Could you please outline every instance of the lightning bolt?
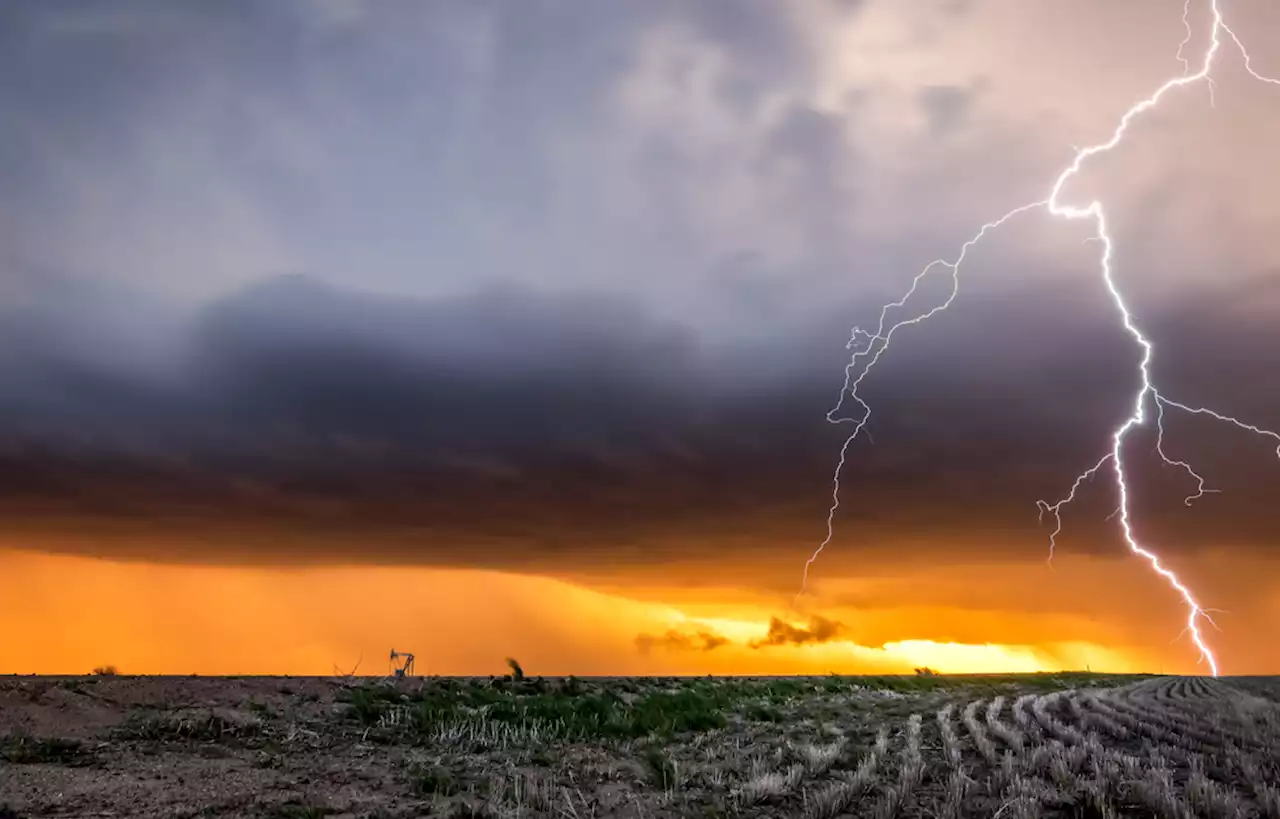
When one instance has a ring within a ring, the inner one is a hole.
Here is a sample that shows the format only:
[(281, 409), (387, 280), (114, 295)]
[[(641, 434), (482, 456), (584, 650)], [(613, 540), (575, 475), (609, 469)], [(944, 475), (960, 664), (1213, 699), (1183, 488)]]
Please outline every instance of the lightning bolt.
[(1189, 18), (1192, 4), (1192, 0), (1185, 0), (1183, 9), (1182, 22), (1184, 29), (1184, 38), (1180, 43), (1177, 51), (1176, 58), (1183, 66), (1183, 75), (1185, 76), (1191, 72), (1190, 62), (1183, 55), (1192, 38), (1194, 33)]
[[(1075, 500), (1079, 488), (1109, 464), (1113, 469), (1120, 503), (1115, 513), (1128, 550), (1143, 559), (1180, 596), (1188, 615), (1183, 634), (1190, 634), (1200, 659), (1216, 678), (1219, 666), (1201, 631), (1200, 621), (1214, 622), (1188, 586), (1136, 538), (1130, 514), (1130, 489), (1124, 466), (1124, 445), (1130, 431), (1147, 423), (1149, 405), (1155, 403), (1157, 432), (1156, 452), (1165, 464), (1183, 470), (1196, 482), (1197, 490), (1183, 501), (1188, 505), (1213, 490), (1188, 462), (1167, 456), (1164, 446), (1164, 412), (1166, 408), (1207, 417), (1249, 433), (1274, 440), (1280, 458), (1280, 434), (1210, 409), (1181, 403), (1168, 398), (1155, 387), (1150, 371), (1155, 348), (1136, 323), (1113, 276), (1113, 244), (1102, 203), (1096, 199), (1083, 206), (1063, 202), (1063, 190), (1090, 158), (1110, 151), (1121, 143), (1134, 120), (1157, 105), (1169, 92), (1204, 81), (1213, 95), (1214, 82), (1210, 71), (1227, 38), (1241, 53), (1246, 71), (1259, 82), (1280, 85), (1280, 81), (1254, 71), (1247, 48), (1226, 22), (1218, 0), (1210, 0), (1212, 15), (1211, 40), (1195, 73), (1184, 53), (1194, 34), (1190, 22), (1191, 0), (1185, 0), (1182, 19), (1186, 34), (1176, 53), (1185, 70), (1125, 111), (1107, 142), (1075, 150), (1073, 161), (1057, 176), (1046, 198), (1017, 208), (986, 224), (963, 246), (954, 261), (934, 260), (916, 275), (904, 297), (883, 307), (874, 333), (854, 328), (848, 348), (857, 348), (846, 367), (840, 399), (826, 417), (831, 424), (854, 423), (854, 427), (843, 443), (836, 468), (825, 537), (805, 563), (801, 587), (796, 600), (807, 590), (810, 569), (834, 536), (834, 520), (840, 504), (840, 480), (851, 444), (865, 431), (872, 409), (859, 395), (859, 388), (889, 347), (895, 334), (904, 328), (919, 324), (951, 306), (959, 292), (959, 271), (969, 251), (989, 233), (1020, 214), (1041, 208), (1062, 219), (1092, 221), (1096, 232), (1092, 238), (1101, 243), (1100, 275), (1125, 329), (1142, 351), (1139, 369), (1141, 384), (1133, 400), (1132, 414), (1112, 433), (1110, 448), (1099, 460), (1077, 477), (1068, 494), (1054, 503), (1038, 501), (1040, 516), (1051, 514), (1056, 525), (1049, 538), (1050, 560), (1062, 527), (1061, 510)], [(905, 307), (928, 274), (939, 266), (949, 271), (951, 289), (943, 303), (925, 312), (905, 318), (890, 318)], [(858, 417), (839, 417), (847, 398), (857, 403)]]

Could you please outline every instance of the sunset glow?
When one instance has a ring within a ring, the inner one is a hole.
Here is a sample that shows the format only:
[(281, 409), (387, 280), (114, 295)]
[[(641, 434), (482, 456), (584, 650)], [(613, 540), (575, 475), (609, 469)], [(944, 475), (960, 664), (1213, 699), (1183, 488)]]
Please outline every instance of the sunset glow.
[[(1151, 667), (1194, 670), (1176, 642), (1153, 654), (1142, 642), (1157, 631), (1137, 618), (1126, 635), (1125, 616), (1141, 617), (1142, 604), (1134, 598), (1130, 616), (1103, 598), (1090, 598), (1090, 614), (1053, 611), (983, 611), (947, 592), (946, 573), (917, 575), (918, 586), (933, 601), (903, 599), (886, 583), (891, 598), (855, 610), (835, 605), (803, 615), (788, 610), (782, 599), (756, 593), (754, 603), (708, 588), (699, 603), (678, 589), (637, 588), (630, 594), (615, 587), (606, 592), (551, 577), (483, 571), (353, 566), (303, 569), (267, 569), (172, 566), (0, 551), (4, 593), (0, 598), (0, 667), (22, 673), (84, 673), (96, 665), (113, 664), (126, 673), (273, 674), (329, 675), (359, 665), (359, 674), (385, 674), (389, 649), (414, 650), (423, 673), (474, 675), (503, 673), (507, 656), (517, 656), (530, 672), (555, 675), (908, 673), (923, 665), (943, 673), (1031, 672), (1070, 669), (1125, 672)], [(815, 614), (828, 620), (836, 632), (818, 642), (764, 644), (775, 616), (803, 640)], [(1271, 646), (1244, 642), (1226, 640), (1238, 667), (1270, 663)], [(989, 578), (989, 588), (1020, 582), (1014, 570)], [(1088, 570), (1067, 559), (1054, 571), (1074, 577)], [(1160, 603), (1159, 587), (1147, 583), (1141, 598)], [(731, 616), (713, 617), (718, 595)], [(979, 637), (975, 640), (939, 639), (946, 633)], [(1106, 630), (1089, 625), (1094, 618), (1106, 618)], [(704, 636), (723, 642), (708, 648)]]

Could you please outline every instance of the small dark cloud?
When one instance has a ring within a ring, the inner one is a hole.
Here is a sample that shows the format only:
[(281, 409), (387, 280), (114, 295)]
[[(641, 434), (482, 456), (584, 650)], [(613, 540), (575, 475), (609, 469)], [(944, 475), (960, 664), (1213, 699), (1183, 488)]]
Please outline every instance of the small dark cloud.
[(848, 154), (849, 148), (844, 136), (845, 122), (839, 117), (810, 107), (795, 105), (787, 111), (770, 135), (770, 145), (781, 155), (801, 159), (812, 164), (815, 174), (822, 169), (830, 170), (838, 165), (843, 155)]
[(946, 14), (953, 17), (962, 17), (968, 15), (973, 9), (975, 4), (974, 0), (944, 0), (939, 6), (940, 10)]
[(810, 620), (807, 628), (794, 626), (776, 617), (771, 618), (768, 632), (765, 638), (751, 642), (750, 647), (757, 649), (774, 646), (819, 644), (832, 641), (844, 635), (845, 627), (842, 623), (814, 615)]
[(927, 117), (930, 133), (935, 137), (944, 137), (950, 134), (963, 124), (972, 106), (974, 95), (973, 89), (956, 86), (929, 86), (920, 91), (920, 103)]
[(691, 632), (672, 629), (660, 635), (642, 633), (635, 638), (635, 644), (641, 653), (647, 654), (655, 649), (674, 651), (712, 651), (729, 643), (729, 639), (710, 630), (699, 630)]

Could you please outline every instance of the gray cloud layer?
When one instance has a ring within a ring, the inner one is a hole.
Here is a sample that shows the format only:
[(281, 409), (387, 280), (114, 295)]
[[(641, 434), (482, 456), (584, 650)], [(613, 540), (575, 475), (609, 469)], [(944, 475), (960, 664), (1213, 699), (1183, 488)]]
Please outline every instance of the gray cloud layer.
[[(562, 301), (511, 288), (440, 302), (355, 294), (291, 276), (213, 304), (179, 334), (169, 359), (151, 363), (93, 360), (79, 335), (11, 321), (0, 396), (11, 518), (94, 515), (207, 522), (225, 518), (379, 531), (426, 526), (418, 544), (386, 548), (399, 559), (469, 561), (457, 538), (515, 538), (528, 554), (576, 553), (600, 543), (759, 534), (757, 546), (805, 537), (819, 527), (841, 431), (824, 424), (842, 361), (836, 321), (754, 357), (742, 349), (707, 347), (691, 329), (653, 320), (627, 302), (579, 295)], [(1105, 449), (1107, 430), (1128, 411), (1136, 352), (1120, 332), (1064, 293), (1033, 313), (1014, 314), (978, 299), (896, 342), (894, 364), (868, 381), (865, 395), (875, 408), (870, 439), (856, 446), (845, 476), (841, 530), (851, 539), (964, 532), (1035, 540), (1034, 500), (1060, 491)], [(1146, 520), (1187, 545), (1205, 541), (1226, 518), (1233, 537), (1253, 540), (1274, 531), (1256, 510), (1280, 472), (1269, 448), (1189, 419), (1170, 417), (1170, 448), (1196, 457), (1212, 481), (1230, 490), (1190, 518), (1174, 503), (1188, 488), (1182, 476), (1155, 468), (1148, 439), (1134, 447)], [(1187, 353), (1201, 352), (1200, 369), (1180, 369), (1170, 379), (1194, 394), (1224, 378), (1216, 365), (1230, 348), (1205, 361), (1193, 322), (1177, 316)], [(1243, 409), (1262, 410), (1275, 395), (1258, 379), (1259, 390), (1233, 393)], [(1100, 520), (1111, 501), (1107, 490), (1081, 507)]]
[[(663, 2), (626, 5), (534, 3), (59, 3), (9, 3), (0, 13), (0, 402), (4, 506), (14, 521), (68, 519), (303, 521), (353, 529), (415, 527), (421, 538), (367, 549), (369, 558), (497, 562), (663, 541), (678, 555), (689, 539), (803, 547), (820, 536), (840, 432), (821, 421), (836, 396), (849, 324), (870, 322), (916, 270), (1004, 208), (1041, 194), (1069, 142), (1094, 138), (1164, 70), (1161, 34), (1181, 35), (1177, 18), (1155, 7), (1114, 83), (1092, 82), (1072, 39), (1112, 30), (1111, 11), (1089, 5), (1033, 65), (986, 11), (964, 4)], [(1107, 429), (1127, 412), (1136, 358), (1096, 276), (1097, 250), (1078, 229), (1027, 216), (974, 252), (954, 309), (903, 336), (866, 388), (877, 414), (849, 465), (840, 531), (852, 542), (930, 532), (1009, 543), (1042, 538), (1033, 501), (1060, 491), (1105, 449)], [(1255, 98), (1226, 66), (1216, 117), (1237, 127), (1214, 132), (1190, 100), (1139, 134), (1145, 146), (1081, 184), (1114, 200), (1120, 276), (1159, 350), (1154, 368), (1171, 396), (1276, 424), (1273, 244), (1257, 226), (1265, 164), (1237, 173), (1180, 139), (1237, 151), (1277, 118), (1243, 107)], [(1190, 513), (1177, 504), (1187, 481), (1149, 462), (1137, 500), (1153, 533), (1182, 544), (1273, 539), (1264, 504), (1280, 472), (1266, 446), (1177, 417), (1170, 446), (1196, 457), (1225, 491)], [(1074, 67), (1076, 94), (1030, 95), (1026, 81)], [(522, 544), (479, 558), (462, 537)], [(1081, 522), (1082, 548), (1112, 549), (1109, 537)], [(947, 290), (944, 276), (927, 281), (918, 303), (935, 305)], [(1114, 501), (1102, 490), (1079, 513), (1101, 519)], [(1184, 229), (1212, 210), (1214, 231)], [(647, 545), (626, 559), (661, 558)], [(301, 558), (282, 544), (268, 557)]]

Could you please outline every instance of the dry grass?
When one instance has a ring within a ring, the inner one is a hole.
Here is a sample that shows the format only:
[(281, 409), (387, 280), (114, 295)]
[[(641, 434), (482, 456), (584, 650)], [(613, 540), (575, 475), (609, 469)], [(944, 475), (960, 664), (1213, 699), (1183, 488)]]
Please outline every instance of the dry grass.
[(804, 815), (810, 819), (830, 819), (846, 811), (871, 789), (877, 779), (881, 760), (888, 752), (888, 730), (882, 727), (879, 731), (874, 745), (863, 757), (852, 774), (837, 775), (836, 781), (805, 799)]
[(982, 705), (982, 700), (973, 700), (966, 705), (963, 714), (963, 721), (976, 748), (988, 765), (994, 766), (998, 764), (999, 758), (995, 746), (991, 741), (977, 716), (977, 711)]
[(909, 818), (1084, 816), (1106, 819), (1141, 815), (1172, 819), (1280, 816), (1280, 683), (1275, 680), (1126, 679), (1056, 676), (755, 679), (543, 679), (512, 674), (504, 678), (379, 681), (344, 678), (305, 681), (172, 679), (160, 682), (106, 675), (75, 680), (0, 680), (0, 708), (14, 729), (0, 735), (0, 800), (6, 819), (62, 813), (120, 815), (585, 817), (771, 816)]

